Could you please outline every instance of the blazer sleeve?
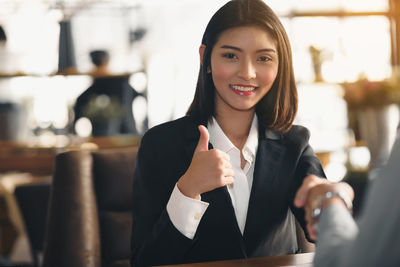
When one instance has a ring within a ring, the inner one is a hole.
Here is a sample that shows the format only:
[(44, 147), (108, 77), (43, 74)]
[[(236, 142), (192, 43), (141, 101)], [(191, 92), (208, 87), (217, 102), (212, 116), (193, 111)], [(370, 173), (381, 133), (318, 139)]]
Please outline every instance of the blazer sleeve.
[(174, 226), (171, 221), (166, 210), (166, 206), (169, 198), (172, 191), (173, 185), (167, 185), (164, 178), (166, 174), (162, 166), (158, 166), (162, 160), (169, 161), (173, 159), (162, 159), (158, 150), (162, 149), (153, 144), (155, 140), (151, 140), (145, 135), (142, 139), (141, 145), (139, 149), (133, 181), (133, 195), (132, 212), (133, 220), (132, 227), (131, 246), (132, 250), (131, 261), (131, 266), (146, 266), (153, 265), (172, 264), (181, 262), (187, 250), (194, 241), (181, 234)]
[(299, 156), (295, 172), (295, 177), (294, 181), (290, 195), (290, 207), (293, 213), (305, 232), (306, 238), (311, 242), (315, 242), (309, 238), (308, 232), (306, 228), (305, 213), (303, 208), (298, 208), (294, 206), (293, 202), (296, 194), (304, 179), (308, 175), (313, 174), (322, 178), (326, 178), (321, 162), (315, 154), (312, 148), (309, 144), (309, 140), (310, 134), (306, 128), (302, 127), (297, 127), (299, 128), (296, 134), (296, 141), (300, 150)]

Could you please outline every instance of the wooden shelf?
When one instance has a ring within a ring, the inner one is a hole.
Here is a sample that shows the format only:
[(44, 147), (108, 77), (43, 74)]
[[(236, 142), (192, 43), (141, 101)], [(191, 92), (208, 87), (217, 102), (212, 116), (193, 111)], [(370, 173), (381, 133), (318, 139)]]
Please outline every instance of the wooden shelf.
[(32, 147), (19, 143), (4, 141), (0, 141), (0, 172), (27, 172), (36, 175), (52, 175), (54, 168), (55, 158), (57, 154), (65, 151), (72, 150), (104, 149), (123, 147), (138, 146), (141, 139), (141, 136), (112, 136), (108, 137), (96, 137), (84, 138), (72, 137), (68, 146), (60, 148), (52, 147)]
[[(93, 77), (90, 73), (78, 72), (57, 73), (44, 74), (24, 73), (23, 74), (22, 72), (13, 74), (7, 73), (0, 73), (0, 79), (16, 78), (21, 77), (36, 77), (40, 78), (47, 77), (68, 76), (88, 76)], [(138, 70), (138, 71), (123, 73), (115, 73), (105, 76), (98, 76), (101, 77), (107, 78), (117, 77), (121, 77), (130, 76), (135, 73), (144, 72), (144, 70)]]

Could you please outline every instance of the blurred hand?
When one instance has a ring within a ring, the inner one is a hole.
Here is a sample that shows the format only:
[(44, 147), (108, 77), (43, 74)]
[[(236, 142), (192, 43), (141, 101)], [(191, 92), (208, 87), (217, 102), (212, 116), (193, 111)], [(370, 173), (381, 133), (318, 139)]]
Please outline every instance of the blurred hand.
[[(311, 239), (316, 240), (317, 238), (317, 233), (314, 227), (315, 223), (317, 222), (315, 218), (312, 218), (311, 214), (313, 210), (318, 204), (318, 198), (324, 196), (326, 192), (331, 191), (341, 192), (342, 194), (346, 194), (349, 200), (353, 201), (354, 197), (354, 192), (350, 185), (344, 182), (336, 183), (331, 182), (326, 179), (323, 179), (314, 175), (308, 175), (303, 181), (302, 186), (298, 190), (295, 197), (294, 204), (297, 207), (305, 209), (305, 217), (307, 224), (307, 228), (309, 235)], [(332, 197), (324, 202), (322, 208), (323, 208), (329, 205), (342, 205), (346, 207), (345, 203), (338, 197)]]
[(193, 155), (191, 163), (188, 169), (185, 173), (179, 180), (177, 184), (178, 188), (185, 196), (196, 199), (200, 199), (200, 194), (207, 192), (226, 185), (232, 184), (234, 180), (234, 173), (230, 161), (229, 155), (217, 149), (208, 150), (209, 136), (207, 128), (201, 125), (198, 128), (200, 132), (200, 136), (199, 141)]

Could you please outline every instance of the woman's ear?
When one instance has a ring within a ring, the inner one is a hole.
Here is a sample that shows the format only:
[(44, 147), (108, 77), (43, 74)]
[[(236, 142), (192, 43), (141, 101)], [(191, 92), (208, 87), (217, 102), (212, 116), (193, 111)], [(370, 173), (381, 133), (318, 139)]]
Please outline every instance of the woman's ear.
[(203, 62), (203, 59), (204, 53), (206, 46), (207, 45), (201, 44), (199, 48), (200, 62), (202, 66)]

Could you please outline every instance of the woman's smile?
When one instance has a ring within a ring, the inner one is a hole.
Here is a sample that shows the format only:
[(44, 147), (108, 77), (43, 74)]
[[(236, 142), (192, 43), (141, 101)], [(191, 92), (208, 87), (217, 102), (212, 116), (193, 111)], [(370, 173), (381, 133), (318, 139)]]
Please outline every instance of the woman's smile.
[(241, 96), (248, 96), (252, 94), (256, 91), (258, 87), (250, 85), (238, 85), (230, 84), (229, 87), (237, 94)]

